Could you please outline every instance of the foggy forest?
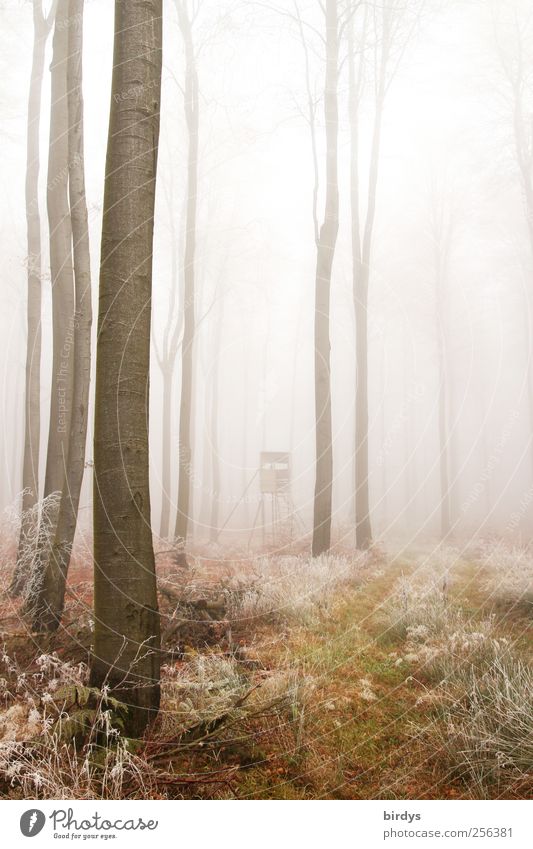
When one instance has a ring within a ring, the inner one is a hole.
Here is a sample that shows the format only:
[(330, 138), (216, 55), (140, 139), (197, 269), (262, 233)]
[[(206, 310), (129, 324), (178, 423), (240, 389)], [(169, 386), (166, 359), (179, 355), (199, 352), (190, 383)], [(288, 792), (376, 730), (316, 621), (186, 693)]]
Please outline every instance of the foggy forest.
[(526, 799), (533, 791), (533, 6), (528, 0), (0, 0), (2, 150), (0, 332), (2, 338), (0, 524), (0, 797), (7, 799)]

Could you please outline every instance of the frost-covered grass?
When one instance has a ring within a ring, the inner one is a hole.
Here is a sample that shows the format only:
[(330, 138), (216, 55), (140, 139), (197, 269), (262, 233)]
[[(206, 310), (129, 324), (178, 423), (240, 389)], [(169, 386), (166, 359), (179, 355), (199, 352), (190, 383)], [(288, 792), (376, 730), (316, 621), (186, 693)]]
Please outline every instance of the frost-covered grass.
[(90, 690), (87, 685), (87, 669), (83, 664), (75, 665), (61, 661), (56, 655), (42, 655), (36, 659), (36, 671), (30, 674), (22, 672), (13, 660), (4, 653), (2, 660), (7, 677), (0, 680), (3, 709), (0, 713), (0, 777), (9, 790), (7, 795), (26, 798), (59, 799), (123, 798), (127, 795), (142, 798), (151, 791), (150, 772), (145, 762), (131, 751), (129, 741), (121, 736), (117, 721), (119, 704), (104, 692)]
[[(457, 796), (518, 794), (516, 781), (533, 782), (531, 761), (532, 669), (514, 647), (517, 618), (488, 613), (480, 586), (472, 581), (472, 568), (456, 550), (444, 548), (395, 559), (370, 555), (334, 556), (313, 560), (305, 556), (248, 558), (240, 572), (233, 561), (222, 570), (200, 557), (187, 573), (169, 573), (170, 596), (163, 599), (172, 611), (176, 598), (190, 601), (192, 615), (164, 646), (169, 651), (162, 669), (160, 714), (141, 742), (125, 739), (120, 719), (125, 706), (89, 687), (85, 664), (67, 663), (51, 652), (35, 658), (25, 649), (22, 669), (4, 654), (5, 677), (0, 682), (0, 794), (25, 798), (307, 798), (392, 798), (398, 792), (411, 798)], [(68, 632), (57, 642), (59, 655), (69, 647)], [(214, 618), (200, 619), (203, 610), (215, 610)], [(15, 634), (13, 644), (18, 652), (23, 635)], [(196, 617), (202, 629), (193, 630)]]
[(533, 552), (530, 548), (507, 546), (502, 543), (491, 544), (487, 543), (478, 547), (476, 560), (489, 572), (484, 584), (484, 589), (495, 599), (499, 598), (507, 602), (524, 604), (533, 612)]
[(344, 587), (354, 587), (362, 580), (361, 571), (368, 561), (368, 555), (355, 553), (350, 558), (332, 555), (315, 558), (300, 556), (277, 556), (260, 558), (255, 564), (253, 577), (243, 582), (239, 590), (231, 595), (227, 618), (234, 621), (265, 619), (295, 623), (310, 623), (331, 611)]
[(187, 771), (183, 779), (168, 772), (165, 752), (169, 750), (186, 758), (208, 743), (218, 747), (236, 734), (244, 740), (250, 735), (250, 723), (268, 721), (267, 726), (301, 729), (306, 702), (312, 689), (312, 680), (297, 669), (286, 668), (252, 674), (244, 670), (236, 659), (215, 654), (199, 655), (163, 669), (161, 708), (157, 723), (144, 741), (130, 740), (123, 733), (123, 720), (127, 707), (111, 697), (105, 688), (100, 691), (88, 687), (88, 670), (83, 664), (64, 663), (54, 654), (37, 657), (32, 674), (24, 673), (4, 651), (2, 660), (7, 676), (0, 679), (0, 780), (7, 789), (1, 794), (11, 797), (50, 799), (78, 799), (165, 798), (171, 789), (173, 796), (188, 784)]
[[(520, 780), (533, 783), (533, 667), (525, 660), (517, 656), (511, 640), (501, 633), (506, 621), (463, 609), (439, 578), (415, 573), (413, 577), (400, 579), (385, 608), (384, 626), (388, 636), (401, 641), (395, 665), (424, 682), (424, 691), (417, 703), (436, 711), (436, 720), (415, 724), (417, 737), (420, 733), (442, 758), (457, 769), (457, 774), (468, 782), (474, 795), (483, 797), (496, 791), (504, 794)], [(520, 586), (514, 576), (507, 589)]]
[(424, 676), (432, 681), (455, 680), (470, 675), (473, 671), (480, 674), (497, 659), (508, 653), (510, 644), (507, 639), (496, 634), (494, 617), (469, 618), (450, 596), (445, 582), (431, 580), (421, 584), (419, 575), (416, 579), (401, 578), (385, 607), (383, 636), (389, 641), (403, 641), (402, 649), (397, 660), (397, 665), (416, 665)]
[(481, 672), (472, 667), (461, 693), (449, 685), (442, 693), (442, 718), (446, 733), (444, 737), (439, 733), (439, 745), (445, 739), (444, 752), (454, 766), (473, 783), (478, 795), (485, 796), (495, 784), (501, 793), (518, 780), (533, 781), (533, 666), (508, 656), (498, 657)]
[(162, 735), (186, 733), (192, 728), (203, 726), (207, 728), (223, 718), (225, 722), (235, 723), (263, 710), (274, 710), (292, 709), (295, 705), (302, 706), (312, 688), (311, 678), (303, 675), (296, 669), (280, 669), (273, 672), (261, 670), (260, 676), (252, 675), (234, 658), (213, 653), (197, 655), (184, 662), (164, 669), (162, 680), (161, 731)]

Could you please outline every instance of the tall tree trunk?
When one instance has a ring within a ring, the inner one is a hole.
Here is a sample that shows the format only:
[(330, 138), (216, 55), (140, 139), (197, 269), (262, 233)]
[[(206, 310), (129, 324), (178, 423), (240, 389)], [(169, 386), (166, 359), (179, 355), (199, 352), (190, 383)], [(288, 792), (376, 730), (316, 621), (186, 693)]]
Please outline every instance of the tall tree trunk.
[(171, 418), (172, 404), (173, 363), (167, 363), (162, 371), (163, 387), (162, 412), (162, 501), (160, 527), (160, 535), (162, 539), (168, 539), (170, 526), (171, 488), (171, 442), (172, 422)]
[(386, 395), (385, 391), (386, 361), (386, 351), (385, 344), (383, 341), (382, 348), (381, 370), (382, 388), (381, 411), (380, 419), (382, 444), (383, 447), (380, 454), (381, 462), (381, 519), (382, 529), (381, 533), (385, 537), (389, 529), (389, 522), (388, 499), (389, 501), (387, 474), (387, 465), (384, 451), (386, 444), (386, 407), (385, 403)]
[(412, 440), (412, 435), (417, 418), (415, 409), (412, 416), (412, 407), (416, 402), (410, 398), (409, 383), (409, 369), (410, 363), (409, 348), (410, 336), (406, 331), (403, 335), (403, 386), (404, 424), (403, 430), (404, 442), (404, 466), (403, 470), (404, 486), (404, 505), (403, 518), (404, 532), (407, 538), (411, 538), (411, 527), (418, 528), (416, 513), (416, 488), (414, 470), (414, 454)]
[(216, 323), (214, 342), (214, 365), (212, 375), (212, 384), (210, 404), (210, 421), (209, 425), (210, 435), (211, 479), (212, 484), (210, 517), (209, 526), (209, 543), (216, 543), (219, 533), (220, 490), (221, 486), (218, 431), (219, 419), (219, 394), (222, 329), (224, 317), (224, 298), (223, 295)]
[[(127, 734), (139, 735), (158, 710), (160, 698), (160, 628), (150, 516), (148, 424), (153, 232), (160, 111), (162, 55), (162, 0), (116, 0), (112, 92), (105, 183), (98, 324), (95, 407), (94, 485), (95, 632), (90, 681), (93, 686), (109, 685), (113, 692), (129, 704)], [(135, 90), (135, 99), (123, 94)]]
[(353, 41), (349, 47), (349, 96), (351, 151), (351, 176), (352, 252), (353, 293), (356, 331), (355, 474), (356, 543), (358, 549), (368, 549), (372, 543), (369, 498), (368, 413), (368, 294), (380, 159), (382, 121), (386, 90), (386, 74), (390, 46), (389, 13), (385, 4), (382, 11), (382, 28), (375, 103), (374, 121), (371, 144), (366, 214), (362, 239), (359, 206), (359, 167), (358, 82), (355, 78)]
[(172, 440), (172, 404), (174, 373), (178, 348), (183, 324), (183, 314), (181, 308), (183, 293), (183, 275), (177, 259), (182, 255), (182, 237), (174, 223), (172, 202), (173, 194), (171, 190), (166, 194), (171, 220), (171, 285), (167, 319), (163, 335), (162, 350), (159, 351), (155, 338), (153, 339), (157, 363), (161, 371), (163, 386), (162, 435), (162, 465), (160, 535), (161, 539), (168, 539), (170, 530), (171, 496)]
[(373, 541), (370, 521), (369, 490), (368, 480), (369, 472), (368, 439), (368, 289), (369, 276), (368, 269), (361, 263), (356, 263), (355, 272), (357, 294), (355, 298), (356, 318), (356, 393), (355, 432), (356, 436), (355, 465), (356, 548), (364, 550), (368, 549)]
[[(527, 291), (524, 297), (524, 308), (523, 312), (524, 328), (524, 343), (526, 363), (525, 368), (527, 383), (527, 410), (530, 439), (529, 461), (531, 478), (533, 479), (533, 362), (532, 354), (533, 332), (533, 313), (531, 303), (531, 293)], [(531, 255), (533, 259), (533, 241), (531, 247)]]
[(61, 493), (64, 485), (68, 454), (72, 408), (74, 337), (74, 285), (72, 251), (72, 233), (68, 192), (69, 162), (67, 74), (69, 17), (69, 0), (59, 0), (56, 15), (53, 43), (53, 57), (51, 67), (51, 109), (47, 196), (47, 201), (50, 236), (50, 264), (52, 287), (52, 318), (53, 340), (52, 386), (46, 470), (44, 490), (45, 497), (53, 493)]
[[(242, 491), (245, 492), (249, 479), (249, 470), (248, 466), (249, 458), (249, 428), (250, 394), (249, 389), (250, 383), (249, 379), (250, 363), (246, 348), (243, 352), (243, 405), (242, 428), (242, 474), (241, 479)], [(247, 532), (249, 523), (249, 504), (246, 496), (242, 503), (242, 528)], [(218, 389), (217, 391), (217, 407), (218, 405)], [(220, 489), (220, 480), (218, 486), (218, 493)]]
[(315, 408), (316, 434), (316, 480), (315, 484), (312, 553), (315, 557), (330, 549), (333, 471), (330, 353), (330, 296), (332, 269), (338, 232), (339, 222), (338, 153), (338, 17), (336, 0), (326, 0), (326, 68), (325, 91), (326, 155), (326, 196), (324, 221), (320, 229), (317, 251), (315, 290)]
[[(500, 25), (495, 15), (493, 19), (495, 42), (502, 72), (509, 86), (512, 126), (515, 158), (522, 192), (525, 223), (527, 230), (531, 259), (533, 259), (533, 175), (532, 171), (533, 153), (533, 140), (529, 103), (529, 79), (532, 68), (528, 64), (529, 49), (527, 20), (522, 17), (519, 3), (514, 10), (513, 26), (515, 37), (507, 49), (500, 38)], [(533, 478), (533, 366), (530, 349), (532, 337), (532, 317), (531, 296), (526, 296), (526, 336), (528, 412), (530, 434), (529, 447), (530, 473)], [(528, 14), (527, 3), (524, 7)]]
[(450, 418), (450, 389), (448, 332), (449, 322), (448, 315), (449, 303), (448, 285), (453, 226), (453, 220), (450, 212), (446, 210), (445, 199), (434, 193), (428, 218), (432, 228), (431, 232), (434, 260), (435, 278), (435, 333), (437, 345), (438, 411), (439, 461), (440, 489), (440, 536), (443, 541), (450, 535), (453, 525), (451, 511), (452, 502), (450, 480), (451, 436), (449, 424)]
[(199, 117), (198, 110), (198, 81), (190, 21), (185, 0), (177, 0), (179, 23), (185, 47), (186, 68), (185, 77), (185, 113), (188, 136), (187, 197), (184, 271), (184, 327), (183, 331), (179, 436), (179, 471), (177, 513), (175, 529), (175, 536), (178, 546), (177, 561), (179, 565), (187, 566), (186, 547), (190, 510), (192, 460), (191, 427), (193, 392), (193, 351), (195, 332), (195, 265), (197, 212)]
[(25, 572), (29, 551), (35, 543), (38, 518), (36, 508), (39, 498), (40, 408), (41, 320), (41, 290), (42, 270), (41, 247), (41, 222), (39, 204), (40, 140), (41, 101), (46, 42), (51, 27), (51, 18), (44, 19), (41, 0), (33, 0), (33, 16), (34, 38), (27, 115), (26, 177), (25, 192), (27, 239), (27, 324), (24, 423), (24, 443), (22, 485), (22, 517), (16, 567), (11, 589), (18, 595), (26, 578)]
[(92, 318), (90, 252), (84, 166), (82, 69), (83, 49), (83, 22), (84, 0), (69, 0), (68, 56), (67, 73), (69, 130), (68, 135), (68, 168), (70, 211), (73, 242), (75, 293), (74, 350), (72, 355), (74, 375), (68, 458), (65, 481), (63, 488), (54, 543), (47, 562), (36, 612), (35, 627), (52, 630), (58, 627), (63, 610), (67, 575), (76, 529), (80, 497), (85, 465), (91, 360), (91, 332)]
[(439, 457), (440, 491), (440, 529), (441, 539), (445, 540), (449, 536), (451, 528), (449, 465), (448, 403), (446, 354), (444, 334), (444, 329), (442, 325), (442, 317), (437, 314), (438, 340), (438, 364), (439, 384), (438, 407)]
[[(529, 147), (526, 141), (524, 129), (524, 120), (520, 103), (520, 94), (516, 93), (514, 116), (515, 138), (516, 153), (519, 166), (523, 193), (526, 222), (531, 259), (533, 259), (533, 179), (531, 171), (531, 154), (527, 154)], [(532, 326), (533, 322), (532, 303), (531, 293), (527, 293), (525, 301), (526, 337), (528, 341), (527, 362), (527, 381), (528, 403), (530, 431), (533, 435), (533, 363), (531, 353), (531, 342), (533, 338)], [(529, 454), (531, 473), (533, 478), (533, 436), (530, 440), (530, 450)]]
[(27, 590), (26, 609), (34, 618), (38, 608), (47, 563), (50, 558), (58, 521), (60, 500), (66, 478), (71, 424), (74, 361), (74, 284), (72, 250), (72, 235), (68, 191), (69, 154), (68, 149), (68, 111), (67, 78), (69, 11), (68, 0), (58, 0), (54, 31), (51, 69), (51, 103), (47, 193), (47, 204), (50, 240), (50, 267), (52, 291), (52, 377), (49, 426), (44, 492), (44, 496), (48, 501), (45, 514), (41, 513), (32, 578)]

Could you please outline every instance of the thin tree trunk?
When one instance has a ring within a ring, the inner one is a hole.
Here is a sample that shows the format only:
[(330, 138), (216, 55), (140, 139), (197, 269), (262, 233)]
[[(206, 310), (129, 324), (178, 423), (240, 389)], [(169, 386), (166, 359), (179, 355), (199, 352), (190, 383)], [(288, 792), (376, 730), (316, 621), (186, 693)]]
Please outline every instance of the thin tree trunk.
[(403, 517), (404, 533), (410, 535), (410, 527), (417, 528), (416, 513), (416, 507), (414, 502), (416, 489), (414, 480), (413, 469), (414, 461), (411, 437), (416, 420), (416, 408), (415, 417), (411, 416), (412, 406), (415, 402), (409, 398), (409, 371), (408, 366), (410, 365), (409, 346), (410, 337), (405, 331), (403, 341), (403, 387), (404, 425), (403, 431), (404, 439), (404, 466), (403, 470), (404, 486), (404, 506)]
[(486, 419), (489, 408), (489, 395), (487, 383), (484, 374), (481, 381), (482, 408), (485, 418), (482, 430), (482, 445), (483, 465), (484, 487), (485, 517), (483, 522), (484, 534), (490, 531), (492, 520), (492, 502), (491, 483), (492, 471), (490, 468), (490, 455), (488, 433), (489, 426)]
[(223, 296), (218, 318), (216, 320), (216, 325), (214, 343), (214, 364), (212, 376), (212, 385), (210, 411), (210, 445), (212, 490), (211, 495), (211, 508), (209, 526), (209, 543), (216, 543), (219, 533), (220, 489), (221, 485), (218, 432), (219, 416), (219, 394), (222, 329), (224, 317), (224, 299)]
[(35, 628), (53, 630), (59, 626), (64, 605), (67, 574), (75, 536), (81, 489), (84, 475), (86, 450), (91, 360), (91, 334), (92, 318), (90, 252), (84, 166), (82, 71), (83, 47), (83, 22), (84, 0), (69, 0), (68, 56), (67, 71), (69, 131), (68, 140), (68, 167), (70, 210), (72, 228), (75, 284), (75, 319), (73, 365), (74, 375), (68, 460), (54, 543), (47, 562), (36, 612)]
[(21, 525), (16, 567), (11, 587), (13, 594), (19, 594), (26, 577), (25, 566), (35, 544), (38, 519), (36, 508), (39, 498), (40, 414), (41, 317), (42, 260), (41, 255), (41, 221), (39, 205), (40, 139), (41, 102), (46, 42), (51, 27), (52, 17), (44, 18), (42, 10), (42, 0), (33, 0), (33, 16), (34, 38), (27, 115), (26, 177), (25, 192), (27, 237), (27, 324), (24, 423), (24, 441), (22, 483)]
[(441, 539), (445, 540), (449, 536), (451, 529), (449, 470), (449, 454), (448, 447), (449, 443), (448, 426), (447, 374), (445, 344), (443, 337), (442, 318), (437, 313), (438, 341), (438, 365), (439, 381), (438, 414), (439, 448), (440, 491), (441, 499), (440, 503)]
[(383, 342), (382, 347), (381, 372), (381, 377), (383, 382), (382, 387), (381, 414), (380, 419), (382, 440), (381, 463), (381, 501), (382, 507), (381, 511), (382, 533), (384, 537), (389, 529), (388, 512), (388, 492), (387, 469), (386, 459), (383, 452), (386, 444), (386, 408), (385, 403), (386, 395), (385, 390), (386, 360), (385, 345)]
[(434, 199), (433, 221), (433, 236), (435, 271), (435, 325), (437, 344), (438, 390), (439, 473), (440, 477), (440, 531), (441, 539), (446, 539), (451, 532), (450, 465), (449, 403), (447, 329), (445, 291), (449, 254), (449, 232), (445, 224), (444, 211), (440, 211)]
[[(531, 118), (525, 100), (528, 89), (528, 69), (524, 59), (528, 52), (528, 47), (524, 39), (528, 27), (523, 27), (517, 10), (514, 20), (516, 41), (512, 48), (513, 53), (509, 56), (499, 49), (501, 68), (510, 86), (512, 101), (512, 118), (515, 154), (523, 196), (525, 222), (527, 230), (531, 257), (533, 258), (533, 176), (532, 172), (533, 150), (533, 142), (531, 132)], [(533, 433), (533, 368), (530, 349), (527, 353), (528, 403), (528, 412), (530, 433)], [(531, 343), (532, 334), (531, 327), (531, 300), (528, 296), (526, 305), (527, 343)], [(530, 469), (533, 477), (533, 438), (530, 438)], [(499, 31), (495, 28), (496, 43), (499, 43)]]
[(168, 539), (170, 530), (171, 496), (172, 440), (172, 401), (175, 363), (183, 324), (181, 305), (183, 294), (182, 271), (179, 267), (178, 258), (182, 252), (182, 238), (174, 224), (172, 200), (173, 194), (171, 190), (166, 196), (171, 217), (171, 232), (172, 236), (171, 255), (171, 286), (167, 319), (164, 330), (162, 348), (160, 353), (154, 337), (154, 346), (157, 362), (161, 371), (163, 386), (162, 439), (162, 475), (161, 498), (160, 538)]
[[(129, 705), (126, 734), (140, 735), (160, 706), (160, 628), (150, 516), (148, 422), (153, 234), (160, 109), (162, 54), (162, 0), (116, 0), (112, 91), (104, 199), (98, 327), (95, 407), (94, 480), (95, 633), (90, 679), (92, 687), (106, 685)], [(123, 95), (133, 90), (137, 93), (134, 99)]]
[(327, 159), (325, 217), (320, 229), (317, 253), (315, 292), (315, 408), (316, 434), (316, 480), (315, 484), (312, 552), (313, 556), (318, 556), (330, 549), (333, 472), (330, 354), (330, 296), (332, 269), (338, 232), (339, 222), (338, 153), (338, 20), (336, 0), (326, 0), (326, 69), (325, 92), (326, 152)]
[(387, 9), (384, 5), (382, 15), (383, 28), (380, 48), (381, 52), (378, 70), (373, 131), (372, 135), (366, 215), (362, 240), (359, 207), (358, 142), (358, 100), (354, 70), (353, 43), (349, 47), (350, 130), (351, 140), (351, 204), (352, 218), (353, 294), (356, 330), (356, 391), (355, 430), (355, 498), (356, 520), (356, 548), (366, 550), (372, 545), (369, 497), (368, 417), (368, 295), (379, 169), (382, 121), (386, 87), (386, 73), (389, 51), (389, 21)]
[(173, 373), (173, 364), (167, 364), (162, 373), (163, 383), (162, 418), (162, 502), (160, 528), (160, 535), (162, 539), (168, 539), (170, 527), (171, 485), (171, 430), (172, 395)]
[(446, 210), (446, 202), (433, 190), (429, 219), (432, 229), (431, 233), (434, 259), (435, 277), (435, 330), (437, 346), (438, 413), (439, 463), (440, 489), (440, 536), (443, 541), (450, 535), (452, 527), (450, 477), (450, 454), (451, 438), (449, 426), (450, 410), (449, 356), (448, 345), (448, 305), (447, 284), (449, 276), (449, 268), (453, 222), (450, 212)]
[(355, 270), (357, 295), (355, 299), (356, 311), (356, 361), (357, 365), (356, 382), (356, 398), (355, 431), (356, 435), (355, 468), (356, 481), (355, 492), (356, 522), (356, 547), (363, 550), (368, 549), (372, 542), (372, 534), (370, 520), (369, 493), (368, 479), (369, 473), (368, 438), (368, 287), (369, 279), (368, 268), (361, 263), (356, 263)]
[(182, 348), (182, 364), (179, 433), (179, 471), (177, 513), (175, 529), (175, 536), (178, 546), (177, 561), (179, 565), (187, 565), (186, 548), (190, 509), (192, 461), (191, 428), (193, 389), (193, 351), (195, 332), (195, 265), (197, 212), (199, 117), (198, 110), (198, 82), (192, 37), (191, 24), (187, 11), (185, 0), (178, 0), (177, 6), (180, 27), (185, 46), (186, 66), (185, 93), (185, 112), (188, 136), (187, 193), (186, 228), (184, 270), (184, 326)]
[[(243, 406), (242, 429), (242, 475), (241, 479), (242, 491), (245, 492), (249, 479), (249, 470), (248, 465), (249, 457), (248, 452), (249, 444), (249, 411), (250, 405), (249, 390), (250, 380), (249, 382), (250, 363), (247, 349), (243, 350)], [(248, 499), (245, 497), (242, 504), (242, 527), (248, 531), (249, 517), (249, 508)], [(217, 390), (217, 407), (218, 405), (218, 388)], [(220, 488), (220, 481), (219, 483), (217, 492)]]
[(47, 204), (50, 239), (50, 267), (52, 291), (52, 378), (49, 426), (44, 493), (44, 498), (48, 499), (46, 514), (41, 513), (32, 577), (26, 596), (26, 609), (32, 616), (37, 627), (36, 617), (48, 559), (50, 558), (58, 521), (60, 500), (66, 478), (71, 424), (74, 362), (74, 284), (72, 250), (72, 235), (68, 191), (68, 112), (67, 79), (69, 13), (68, 0), (58, 0), (54, 31), (51, 69), (51, 103), (47, 193)]
[(74, 285), (72, 251), (72, 234), (68, 191), (69, 163), (67, 75), (69, 16), (69, 0), (59, 0), (56, 16), (53, 44), (53, 57), (51, 67), (51, 110), (47, 197), (50, 238), (50, 263), (52, 287), (52, 317), (53, 339), (52, 388), (44, 496), (62, 492), (67, 464), (72, 407), (74, 336)]
[[(523, 131), (524, 121), (519, 99), (520, 95), (516, 93), (514, 121), (516, 154), (519, 166), (524, 199), (525, 214), (531, 259), (533, 259), (533, 184), (531, 172), (531, 159), (525, 153), (528, 149)], [(526, 298), (526, 333), (530, 348), (527, 352), (528, 388), (528, 403), (530, 427), (530, 431), (533, 435), (533, 364), (531, 354), (531, 340), (533, 339), (532, 326), (531, 296), (529, 294)], [(530, 441), (530, 462), (531, 472), (533, 478), (533, 436)]]
[[(526, 360), (527, 390), (528, 417), (529, 421), (530, 439), (530, 451), (529, 453), (531, 476), (533, 480), (533, 365), (532, 350), (533, 334), (532, 329), (533, 323), (532, 318), (531, 299), (528, 292), (525, 296), (524, 313), (524, 331)], [(533, 259), (533, 241), (531, 247), (531, 254)]]

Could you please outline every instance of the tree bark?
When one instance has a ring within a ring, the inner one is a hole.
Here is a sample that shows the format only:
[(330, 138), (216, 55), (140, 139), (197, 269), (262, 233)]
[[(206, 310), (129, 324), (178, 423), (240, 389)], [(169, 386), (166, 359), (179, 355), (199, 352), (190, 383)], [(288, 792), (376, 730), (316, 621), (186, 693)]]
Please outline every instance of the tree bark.
[(46, 42), (52, 23), (51, 17), (45, 18), (42, 11), (42, 0), (33, 0), (33, 16), (34, 38), (27, 113), (27, 137), (25, 194), (27, 237), (27, 328), (24, 419), (24, 448), (23, 457), (21, 523), (16, 566), (11, 588), (14, 594), (20, 593), (25, 577), (25, 567), (29, 553), (28, 548), (34, 547), (38, 520), (36, 507), (39, 499), (40, 415), (41, 314), (42, 263), (41, 252), (41, 221), (39, 205), (40, 140), (40, 125), (43, 77)]
[(330, 549), (333, 472), (330, 351), (330, 295), (332, 270), (339, 225), (338, 147), (338, 77), (339, 73), (338, 16), (336, 0), (326, 0), (326, 67), (325, 90), (326, 154), (326, 193), (324, 221), (320, 229), (318, 242), (315, 287), (315, 411), (316, 433), (316, 477), (315, 481), (312, 556), (318, 556)]
[(358, 111), (359, 105), (357, 87), (360, 81), (355, 79), (353, 40), (349, 47), (349, 90), (351, 161), (350, 177), (351, 191), (353, 296), (356, 331), (355, 475), (356, 548), (364, 550), (372, 545), (369, 495), (368, 412), (368, 293), (378, 185), (382, 122), (386, 90), (386, 76), (390, 45), (390, 25), (389, 12), (384, 4), (382, 14), (382, 29), (380, 43), (380, 57), (377, 69), (374, 121), (371, 144), (366, 216), (362, 236), (359, 206), (359, 142)]
[(198, 147), (199, 137), (198, 82), (191, 25), (185, 0), (177, 0), (179, 24), (184, 42), (186, 66), (185, 79), (185, 113), (188, 137), (187, 194), (184, 272), (184, 325), (183, 329), (179, 434), (179, 470), (177, 512), (175, 528), (175, 539), (178, 546), (177, 561), (179, 565), (187, 566), (186, 548), (190, 509), (192, 462), (191, 428), (193, 389), (193, 350), (195, 334), (195, 267), (198, 181)]
[(437, 279), (436, 318), (438, 359), (438, 376), (439, 380), (438, 407), (439, 457), (440, 497), (440, 534), (442, 540), (447, 540), (451, 531), (450, 484), (449, 475), (449, 430), (448, 423), (449, 419), (448, 408), (449, 402), (448, 398), (447, 371), (446, 329), (443, 314), (445, 308), (442, 290), (443, 281), (438, 273)]
[(68, 135), (68, 168), (70, 211), (73, 243), (75, 294), (74, 350), (73, 355), (73, 390), (68, 459), (54, 543), (47, 562), (36, 612), (35, 628), (40, 629), (55, 630), (60, 623), (64, 605), (67, 574), (75, 536), (80, 497), (85, 465), (91, 359), (91, 334), (92, 318), (90, 252), (84, 166), (82, 69), (83, 49), (83, 22), (84, 0), (69, 0), (68, 56), (67, 73), (69, 130)]
[[(515, 153), (519, 171), (524, 203), (525, 219), (531, 256), (533, 259), (533, 176), (532, 172), (533, 160), (533, 142), (528, 140), (527, 126), (522, 105), (522, 94), (523, 80), (519, 75), (512, 85), (513, 93), (513, 121)], [(528, 372), (528, 402), (530, 425), (530, 431), (533, 432), (533, 365), (530, 350), (527, 351)], [(531, 326), (532, 320), (531, 295), (527, 299), (527, 332), (528, 348), (530, 349), (532, 336)], [(531, 471), (533, 477), (533, 439), (531, 439), (530, 460)]]
[(160, 535), (162, 539), (167, 539), (169, 535), (170, 521), (171, 496), (170, 492), (171, 484), (171, 438), (172, 428), (171, 423), (172, 403), (173, 363), (166, 363), (162, 371), (163, 388), (162, 409), (162, 499), (160, 527)]
[(150, 516), (148, 422), (153, 234), (160, 110), (162, 55), (162, 0), (116, 0), (112, 92), (105, 182), (98, 325), (95, 407), (94, 480), (95, 632), (90, 681), (92, 686), (106, 686), (130, 706), (125, 730), (130, 735), (140, 735), (160, 706), (160, 628)]
[(168, 205), (170, 216), (172, 242), (171, 247), (171, 285), (167, 317), (160, 351), (154, 338), (154, 347), (157, 363), (161, 371), (163, 386), (162, 434), (162, 467), (160, 533), (161, 539), (168, 539), (170, 531), (171, 500), (172, 436), (172, 401), (175, 364), (183, 326), (183, 314), (181, 307), (183, 296), (183, 271), (178, 262), (178, 258), (182, 253), (182, 237), (180, 231), (175, 225), (173, 216), (172, 191), (170, 187), (165, 193)]
[(448, 306), (447, 289), (453, 221), (450, 213), (446, 209), (445, 199), (434, 191), (431, 200), (431, 207), (428, 218), (432, 229), (431, 233), (433, 249), (435, 276), (435, 330), (437, 346), (438, 406), (439, 464), (440, 490), (440, 535), (442, 540), (448, 538), (452, 529), (450, 475), (450, 450), (451, 438), (449, 426), (450, 408), (448, 330)]
[(47, 201), (50, 236), (50, 264), (52, 287), (52, 318), (53, 342), (52, 389), (44, 496), (62, 492), (67, 464), (72, 407), (74, 335), (74, 285), (72, 251), (72, 235), (68, 191), (68, 181), (69, 173), (67, 72), (68, 50), (69, 10), (68, 0), (59, 0), (56, 13), (51, 70), (51, 109)]
[(26, 612), (32, 616), (34, 627), (47, 563), (50, 556), (58, 522), (60, 500), (66, 478), (71, 425), (74, 358), (74, 285), (72, 251), (72, 235), (68, 191), (68, 112), (67, 79), (69, 13), (68, 0), (58, 0), (54, 31), (51, 70), (51, 101), (47, 196), (47, 204), (50, 240), (50, 267), (52, 294), (52, 377), (49, 426), (44, 493), (44, 497), (48, 502), (46, 510), (41, 512), (36, 553), (32, 566), (32, 573), (26, 596)]
[(210, 403), (210, 421), (209, 425), (210, 433), (211, 479), (212, 484), (210, 517), (209, 526), (209, 543), (216, 543), (219, 533), (219, 521), (221, 485), (218, 432), (219, 418), (219, 394), (222, 329), (224, 318), (224, 296), (222, 296), (219, 314), (215, 319), (216, 323), (214, 342), (214, 365), (212, 375), (212, 383)]

